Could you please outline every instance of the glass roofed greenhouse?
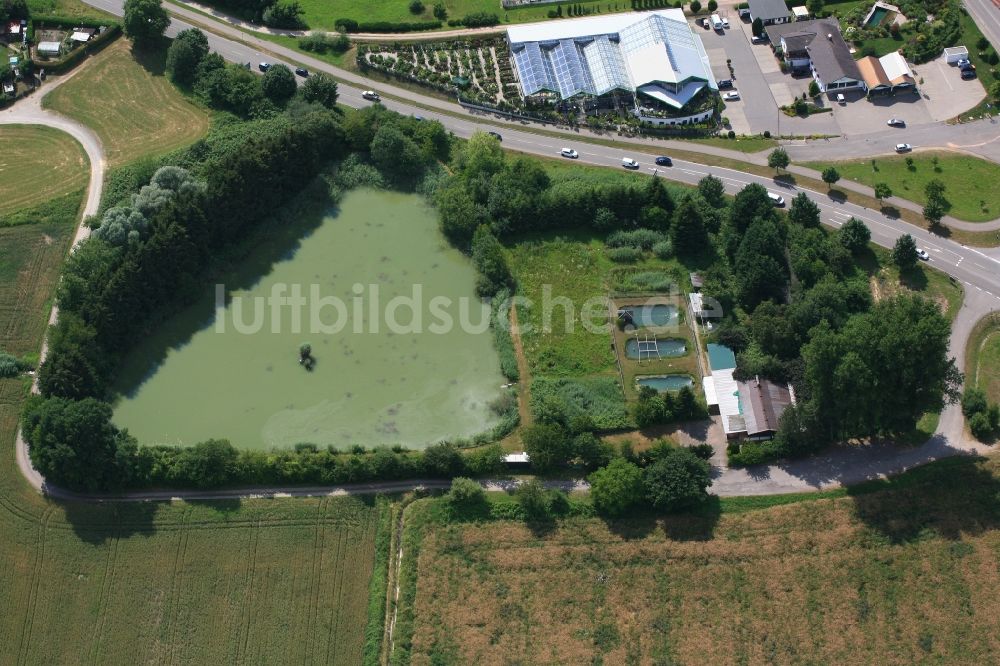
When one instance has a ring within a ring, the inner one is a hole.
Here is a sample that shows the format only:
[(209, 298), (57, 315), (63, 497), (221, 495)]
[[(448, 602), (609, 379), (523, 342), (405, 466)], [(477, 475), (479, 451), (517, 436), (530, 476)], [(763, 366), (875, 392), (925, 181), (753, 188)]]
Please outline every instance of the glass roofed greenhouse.
[(692, 32), (680, 8), (658, 11), (564, 20), (508, 28), (508, 39), (523, 94), (529, 96), (550, 93), (564, 100), (579, 96), (599, 97), (617, 91), (647, 97), (675, 109), (681, 109), (706, 87), (717, 91), (717, 86), (701, 39)]

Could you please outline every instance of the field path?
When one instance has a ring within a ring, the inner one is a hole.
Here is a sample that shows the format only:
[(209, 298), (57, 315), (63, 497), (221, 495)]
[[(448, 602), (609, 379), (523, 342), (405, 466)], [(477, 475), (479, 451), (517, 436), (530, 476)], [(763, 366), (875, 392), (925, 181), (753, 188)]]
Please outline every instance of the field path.
[[(49, 78), (47, 84), (39, 91), (26, 97), (0, 113), (0, 124), (42, 125), (65, 132), (78, 141), (84, 149), (90, 163), (90, 174), (86, 196), (72, 247), (88, 236), (91, 230), (82, 222), (99, 211), (106, 166), (106, 159), (101, 141), (93, 131), (76, 121), (41, 107), (41, 102), (45, 94), (73, 77), (84, 66), (79, 66), (66, 76)], [(25, 442), (19, 430), (16, 445), (16, 457), (19, 470), (34, 488), (43, 489), (45, 485), (44, 478), (32, 467)], [(53, 305), (49, 320), (50, 325), (56, 321), (58, 314), (58, 307)], [(43, 341), (38, 364), (44, 360), (47, 353), (47, 341)], [(37, 393), (37, 374), (32, 389)]]

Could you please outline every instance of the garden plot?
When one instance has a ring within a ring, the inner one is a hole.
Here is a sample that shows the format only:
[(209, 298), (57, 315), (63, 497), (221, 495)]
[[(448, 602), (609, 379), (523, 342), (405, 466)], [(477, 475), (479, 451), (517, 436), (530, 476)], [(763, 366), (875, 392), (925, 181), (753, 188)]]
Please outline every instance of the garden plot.
[(468, 101), (502, 107), (518, 107), (523, 103), (513, 70), (507, 45), (501, 38), (483, 41), (456, 41), (429, 43), (364, 44), (359, 46), (357, 58), (359, 67), (377, 70), (387, 74), (451, 93), (459, 94)]

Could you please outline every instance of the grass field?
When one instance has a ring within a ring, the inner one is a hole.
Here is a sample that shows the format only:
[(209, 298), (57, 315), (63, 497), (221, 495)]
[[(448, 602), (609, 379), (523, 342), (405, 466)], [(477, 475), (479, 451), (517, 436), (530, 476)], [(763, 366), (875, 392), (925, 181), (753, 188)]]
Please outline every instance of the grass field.
[[(834, 163), (842, 177), (871, 186), (876, 182), (886, 182), (891, 188), (894, 195), (922, 204), (926, 202), (924, 189), (929, 180), (938, 179), (946, 185), (945, 198), (952, 204), (948, 214), (960, 219), (972, 221), (987, 221), (1000, 217), (1000, 191), (983, 187), (983, 183), (1000, 182), (1000, 166), (979, 158), (945, 152), (937, 153), (917, 153), (911, 156), (913, 163), (912, 168), (907, 165), (905, 156), (884, 157), (874, 160), (877, 171), (873, 171), (872, 160), (862, 160)], [(805, 165), (820, 170), (830, 165), (825, 163), (814, 163)], [(936, 166), (932, 163), (935, 157), (939, 160)]]
[(140, 64), (133, 56), (128, 41), (120, 40), (100, 53), (69, 81), (57, 88), (43, 99), (43, 105), (77, 120), (91, 128), (99, 135), (104, 146), (110, 166), (119, 166), (141, 157), (163, 153), (190, 143), (206, 133), (209, 123), (208, 113), (184, 97), (162, 74), (162, 62), (147, 62)]
[(89, 177), (89, 162), (86, 154), (78, 142), (67, 134), (47, 127), (33, 126), (5, 125), (0, 135), (0, 216), (57, 198), (85, 187)]
[(961, 307), (964, 292), (960, 284), (944, 273), (922, 263), (902, 275), (891, 260), (890, 252), (883, 248), (873, 246), (873, 256), (878, 265), (862, 258), (862, 266), (868, 271), (872, 295), (877, 300), (905, 291), (919, 294), (938, 303), (943, 313), (953, 321)]
[[(364, 0), (302, 0), (300, 4), (305, 12), (305, 19), (310, 28), (333, 29), (337, 18), (349, 18), (359, 21), (413, 22), (434, 20), (433, 11), (435, 1), (427, 0), (423, 3), (426, 9), (420, 14), (414, 14), (409, 10), (410, 0), (385, 0), (375, 3)], [(549, 10), (555, 10), (555, 4), (504, 10), (498, 0), (441, 0), (447, 10), (449, 19), (457, 19), (470, 14), (482, 12), (496, 14), (502, 23), (516, 23), (545, 20)], [(612, 2), (596, 0), (583, 0), (575, 3), (571, 2), (563, 3), (565, 16), (566, 7), (574, 4), (592, 9), (595, 14), (629, 10), (631, 6), (627, 0)]]
[(397, 645), (410, 648), (411, 664), (603, 663), (714, 664), (829, 664), (996, 663), (1000, 646), (994, 630), (1000, 594), (1000, 516), (994, 498), (1000, 487), (1000, 461), (949, 459), (889, 481), (871, 483), (852, 490), (785, 498), (789, 505), (776, 505), (768, 498), (715, 501), (698, 514), (609, 521), (573, 517), (555, 524), (527, 526), (521, 523), (451, 524), (437, 519), (431, 502), (413, 504), (407, 515), (409, 565), (404, 554), (403, 599), (415, 604), (401, 608)]
[(975, 386), (985, 391), (990, 401), (1000, 403), (1000, 315), (993, 313), (977, 323), (970, 335), (966, 350), (965, 369), (968, 385)]

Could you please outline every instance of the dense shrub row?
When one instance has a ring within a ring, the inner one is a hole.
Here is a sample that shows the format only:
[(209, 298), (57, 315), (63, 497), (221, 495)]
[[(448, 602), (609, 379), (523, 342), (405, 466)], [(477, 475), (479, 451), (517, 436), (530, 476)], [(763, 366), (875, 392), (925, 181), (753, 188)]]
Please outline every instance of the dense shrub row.
[(335, 28), (339, 31), (350, 33), (399, 33), (434, 30), (442, 27), (442, 21), (395, 22), (382, 21), (366, 22), (359, 22), (355, 20), (346, 18), (340, 18), (335, 21)]

